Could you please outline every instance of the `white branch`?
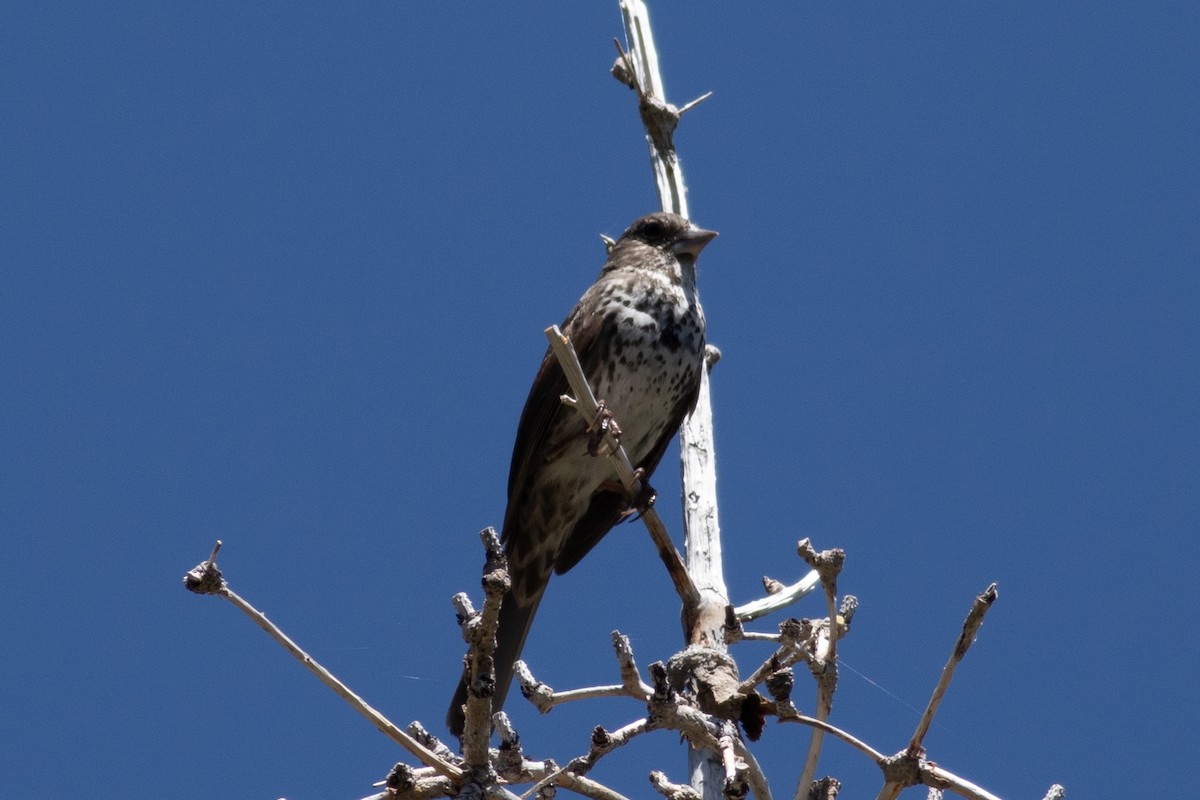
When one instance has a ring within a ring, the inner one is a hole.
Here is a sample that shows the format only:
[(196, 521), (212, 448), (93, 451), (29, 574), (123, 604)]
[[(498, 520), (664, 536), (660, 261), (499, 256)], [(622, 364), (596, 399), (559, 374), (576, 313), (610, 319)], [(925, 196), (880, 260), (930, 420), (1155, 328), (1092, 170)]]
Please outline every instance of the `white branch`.
[(812, 570), (798, 582), (760, 599), (739, 606), (734, 609), (735, 615), (743, 621), (753, 620), (774, 612), (794, 603), (811, 593), (820, 583), (820, 577), (816, 571)]

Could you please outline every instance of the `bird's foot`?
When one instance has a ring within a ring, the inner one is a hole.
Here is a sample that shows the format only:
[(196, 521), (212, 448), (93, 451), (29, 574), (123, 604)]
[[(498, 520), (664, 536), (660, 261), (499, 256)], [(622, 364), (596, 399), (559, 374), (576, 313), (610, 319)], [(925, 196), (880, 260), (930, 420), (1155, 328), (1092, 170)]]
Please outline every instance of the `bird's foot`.
[(650, 508), (654, 505), (657, 495), (656, 490), (644, 479), (645, 473), (644, 468), (639, 467), (634, 470), (634, 477), (639, 481), (640, 490), (627, 493), (627, 500), (630, 506), (622, 512), (622, 521), (632, 522), (637, 520)]
[[(602, 399), (598, 401), (598, 410), (592, 422), (585, 431), (588, 436), (587, 452), (592, 456), (608, 455), (615, 451), (620, 442), (621, 430), (612, 412), (608, 409), (605, 401)], [(610, 444), (608, 438), (609, 434), (612, 438)]]

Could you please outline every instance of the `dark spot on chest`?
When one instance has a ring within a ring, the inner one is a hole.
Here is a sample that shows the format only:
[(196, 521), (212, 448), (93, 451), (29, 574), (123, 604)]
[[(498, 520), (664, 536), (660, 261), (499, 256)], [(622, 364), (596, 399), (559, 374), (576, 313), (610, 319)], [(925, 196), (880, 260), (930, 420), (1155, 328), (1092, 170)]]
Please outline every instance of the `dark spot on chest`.
[(679, 337), (677, 326), (667, 326), (662, 331), (660, 335), (661, 344), (668, 350), (673, 353), (677, 352), (681, 346), (681, 341)]

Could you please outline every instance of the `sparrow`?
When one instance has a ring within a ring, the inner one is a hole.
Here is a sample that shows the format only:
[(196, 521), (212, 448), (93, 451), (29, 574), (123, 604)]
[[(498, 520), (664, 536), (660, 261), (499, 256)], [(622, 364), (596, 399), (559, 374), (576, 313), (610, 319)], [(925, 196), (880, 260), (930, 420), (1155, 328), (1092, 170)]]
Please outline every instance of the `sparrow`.
[[(619, 440), (644, 482), (651, 476), (687, 414), (694, 408), (700, 386), (705, 346), (705, 318), (696, 289), (696, 258), (716, 234), (672, 213), (658, 212), (637, 219), (611, 247), (599, 276), (567, 316), (560, 329), (571, 339), (591, 388), (619, 426)], [(507, 506), (501, 536), (512, 582), (500, 608), (492, 711), (501, 709), (534, 617), (552, 575), (568, 572), (620, 521), (653, 497), (630, 498), (606, 458), (596, 456), (596, 437), (580, 414), (559, 400), (570, 391), (564, 374), (553, 354), (548, 350), (533, 382), (520, 418), (510, 466)], [(448, 712), (447, 725), (455, 736), (462, 736), (468, 676), (464, 674)]]

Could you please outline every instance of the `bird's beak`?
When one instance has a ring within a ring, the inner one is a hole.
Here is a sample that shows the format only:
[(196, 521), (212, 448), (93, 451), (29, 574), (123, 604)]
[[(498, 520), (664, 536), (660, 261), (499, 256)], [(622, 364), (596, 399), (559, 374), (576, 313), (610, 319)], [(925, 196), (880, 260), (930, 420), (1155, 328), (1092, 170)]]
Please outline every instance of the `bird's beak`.
[(700, 228), (691, 224), (687, 229), (680, 234), (671, 245), (671, 251), (677, 255), (688, 255), (695, 259), (704, 247), (713, 239), (718, 236), (717, 232)]

